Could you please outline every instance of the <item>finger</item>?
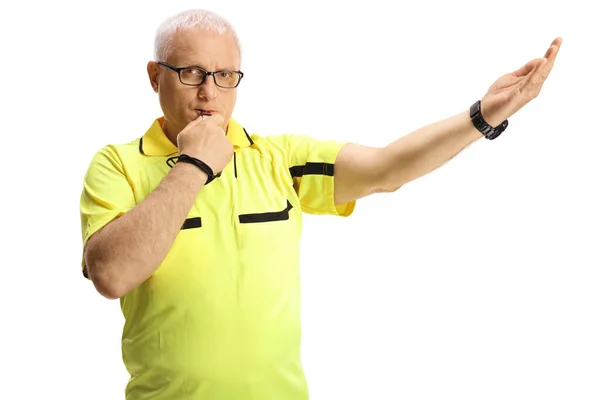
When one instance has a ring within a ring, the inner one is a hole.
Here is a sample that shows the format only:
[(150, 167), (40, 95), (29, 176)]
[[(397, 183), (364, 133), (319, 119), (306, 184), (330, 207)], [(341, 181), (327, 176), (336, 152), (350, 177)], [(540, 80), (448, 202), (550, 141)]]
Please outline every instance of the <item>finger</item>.
[(208, 115), (199, 114), (195, 119), (189, 122), (186, 126), (186, 128), (191, 128), (201, 124), (207, 120), (209, 118), (215, 118)]
[(546, 66), (548, 61), (546, 58), (542, 58), (539, 62), (534, 69), (526, 79), (526, 84), (528, 84), (536, 86), (540, 84), (544, 81), (547, 75), (546, 70)]
[(560, 48), (562, 44), (563, 40), (562, 37), (556, 37), (552, 42), (550, 46), (550, 47), (555, 46), (558, 48)]
[(217, 113), (209, 115), (204, 115), (203, 117), (203, 121), (207, 123), (210, 123), (218, 126), (224, 129), (225, 124), (223, 116)]
[(523, 77), (530, 73), (536, 66), (539, 62), (539, 59), (535, 59), (530, 61), (524, 65), (520, 68), (514, 71), (512, 74), (518, 77)]
[(200, 114), (200, 115), (190, 122), (189, 122), (187, 126), (194, 126), (200, 124), (204, 119), (202, 114)]
[(528, 67), (528, 72), (524, 75), (519, 77), (525, 77), (521, 84), (525, 85), (536, 78), (547, 61), (545, 58), (538, 58), (533, 60), (526, 64), (526, 67)]
[(544, 57), (548, 60), (548, 62), (546, 66), (547, 72), (548, 73), (552, 70), (555, 61), (559, 51), (562, 44), (562, 39), (563, 38), (559, 37), (555, 39), (554, 39), (547, 51)]
[(542, 61), (536, 70), (532, 72), (530, 78), (529, 76), (527, 84), (531, 85), (532, 89), (537, 93), (540, 91), (541, 87), (547, 78), (553, 68), (556, 57), (561, 44), (562, 44), (562, 38), (558, 38), (554, 39), (550, 46), (547, 50)]
[(562, 44), (562, 38), (559, 37), (553, 40), (553, 41), (547, 50), (544, 56), (545, 64), (538, 74), (538, 75), (543, 77), (544, 80), (548, 75), (552, 69), (561, 44)]

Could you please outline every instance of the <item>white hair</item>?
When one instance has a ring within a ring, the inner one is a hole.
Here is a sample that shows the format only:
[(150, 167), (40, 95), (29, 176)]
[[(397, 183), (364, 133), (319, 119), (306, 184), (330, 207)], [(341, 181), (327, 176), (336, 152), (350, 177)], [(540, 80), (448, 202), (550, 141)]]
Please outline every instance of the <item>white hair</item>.
[(241, 54), (241, 48), (238, 36), (230, 22), (219, 15), (211, 11), (200, 9), (194, 9), (181, 12), (168, 18), (161, 23), (156, 32), (154, 48), (154, 56), (156, 61), (165, 61), (171, 50), (171, 44), (173, 35), (179, 30), (199, 28), (220, 34), (227, 33), (231, 34), (235, 41)]

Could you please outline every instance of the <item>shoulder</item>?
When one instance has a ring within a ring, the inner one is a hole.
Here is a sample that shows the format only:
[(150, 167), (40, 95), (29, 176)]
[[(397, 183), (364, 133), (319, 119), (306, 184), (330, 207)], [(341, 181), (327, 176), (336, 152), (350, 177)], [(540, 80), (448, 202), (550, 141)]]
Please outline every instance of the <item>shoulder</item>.
[(342, 148), (348, 143), (343, 141), (325, 138), (319, 138), (309, 134), (287, 133), (265, 135), (253, 134), (249, 135), (253, 142), (252, 148), (263, 156), (269, 157), (273, 160), (278, 159), (284, 159), (289, 164), (303, 164), (306, 162), (317, 162), (334, 163)]
[(253, 147), (267, 149), (284, 153), (294, 152), (299, 150), (300, 148), (314, 146), (331, 144), (332, 141), (320, 139), (307, 134), (289, 133), (282, 133), (278, 134), (273, 134), (267, 135), (253, 134), (249, 135), (253, 142)]
[(109, 143), (99, 148), (93, 153), (88, 166), (88, 172), (95, 169), (104, 169), (108, 168), (117, 170), (123, 173), (127, 165), (139, 159), (141, 155), (140, 150), (141, 138), (138, 138), (129, 142), (121, 143)]
[(316, 140), (309, 135), (305, 134), (291, 133), (280, 133), (278, 134), (261, 135), (255, 134), (251, 135), (251, 137), (255, 143), (262, 142), (272, 146), (288, 147), (293, 144), (312, 140)]

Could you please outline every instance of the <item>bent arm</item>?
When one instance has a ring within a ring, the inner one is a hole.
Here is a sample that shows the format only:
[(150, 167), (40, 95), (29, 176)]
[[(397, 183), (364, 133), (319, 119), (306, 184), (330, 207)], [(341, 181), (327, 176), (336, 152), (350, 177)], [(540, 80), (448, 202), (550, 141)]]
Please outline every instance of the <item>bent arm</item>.
[(89, 276), (99, 293), (108, 298), (115, 299), (121, 297), (150, 277), (163, 261), (182, 226), (197, 196), (207, 179), (206, 175), (196, 167), (187, 163), (177, 163), (150, 195), (126, 213), (109, 223), (89, 238), (84, 250), (84, 260)]
[(423, 127), (407, 135), (400, 138), (384, 147), (371, 147), (354, 144), (347, 144), (340, 152), (335, 163), (335, 204), (341, 204), (364, 197), (373, 193), (392, 192), (409, 182), (423, 176), (436, 169), (454, 157), (469, 145), (484, 136), (472, 125), (468, 110), (456, 115)]

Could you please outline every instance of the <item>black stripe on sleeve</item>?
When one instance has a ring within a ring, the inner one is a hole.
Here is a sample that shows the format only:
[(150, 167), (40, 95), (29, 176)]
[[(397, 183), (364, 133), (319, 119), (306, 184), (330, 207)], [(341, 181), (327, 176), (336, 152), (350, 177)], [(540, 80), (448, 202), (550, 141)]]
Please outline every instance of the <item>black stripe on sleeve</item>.
[(290, 167), (290, 171), (292, 178), (299, 177), (306, 175), (317, 175), (334, 176), (334, 164), (328, 163), (322, 163), (308, 162), (304, 165), (299, 165)]

